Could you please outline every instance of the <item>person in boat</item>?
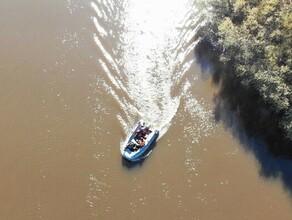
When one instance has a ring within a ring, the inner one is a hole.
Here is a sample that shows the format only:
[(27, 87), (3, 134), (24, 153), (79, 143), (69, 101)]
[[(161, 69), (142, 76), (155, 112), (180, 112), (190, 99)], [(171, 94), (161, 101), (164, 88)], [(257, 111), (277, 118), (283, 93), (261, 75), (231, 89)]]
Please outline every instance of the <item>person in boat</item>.
[(135, 145), (139, 150), (139, 148), (144, 146), (146, 142), (145, 141), (145, 137), (141, 136), (141, 133), (139, 137), (137, 134), (137, 137), (131, 141), (134, 145), (135, 143)]
[(147, 126), (143, 128), (142, 131), (141, 131), (143, 136), (147, 136), (145, 135), (150, 134), (150, 128), (149, 130), (150, 126)]
[(144, 129), (146, 128), (142, 125), (140, 129), (137, 130), (136, 135), (136, 139), (141, 139), (144, 135)]
[(142, 126), (137, 132), (137, 137), (136, 135), (137, 139), (145, 138), (146, 135), (150, 133), (150, 129), (148, 128), (151, 126), (146, 126), (142, 125)]
[(145, 142), (144, 138), (142, 138), (138, 141), (139, 147), (141, 147), (145, 146)]

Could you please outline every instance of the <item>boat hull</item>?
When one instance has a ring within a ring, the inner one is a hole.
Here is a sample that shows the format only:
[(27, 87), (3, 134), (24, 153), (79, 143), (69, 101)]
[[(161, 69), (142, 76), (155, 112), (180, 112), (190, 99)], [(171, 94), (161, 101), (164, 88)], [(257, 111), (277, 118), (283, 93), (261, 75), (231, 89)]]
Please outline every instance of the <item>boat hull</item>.
[(156, 129), (151, 129), (151, 132), (147, 137), (145, 142), (147, 143), (142, 147), (141, 147), (137, 150), (134, 151), (129, 148), (129, 144), (135, 139), (137, 131), (139, 130), (144, 122), (143, 120), (140, 120), (134, 130), (127, 139), (124, 144), (121, 152), (123, 157), (128, 160), (133, 162), (142, 159), (146, 151), (147, 152), (155, 142), (159, 135), (159, 131)]

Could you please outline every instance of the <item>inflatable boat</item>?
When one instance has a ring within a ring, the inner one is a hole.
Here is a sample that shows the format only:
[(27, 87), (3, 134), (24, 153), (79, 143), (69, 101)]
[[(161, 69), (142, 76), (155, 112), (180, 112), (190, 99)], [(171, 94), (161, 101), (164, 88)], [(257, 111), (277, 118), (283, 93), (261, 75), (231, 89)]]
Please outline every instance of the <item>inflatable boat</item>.
[(144, 155), (150, 148), (155, 142), (157, 138), (159, 135), (159, 130), (157, 129), (152, 128), (151, 125), (146, 125), (146, 123), (142, 120), (141, 120), (137, 123), (136, 127), (133, 130), (129, 135), (127, 139), (124, 143), (121, 149), (122, 156), (126, 159), (130, 161), (137, 161), (143, 158)]

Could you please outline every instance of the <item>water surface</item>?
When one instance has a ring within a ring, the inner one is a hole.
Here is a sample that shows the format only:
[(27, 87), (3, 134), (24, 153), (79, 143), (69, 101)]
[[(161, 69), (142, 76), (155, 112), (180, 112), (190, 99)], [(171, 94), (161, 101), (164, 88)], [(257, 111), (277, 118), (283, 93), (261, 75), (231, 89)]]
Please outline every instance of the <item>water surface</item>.
[[(216, 121), (214, 116), (215, 106), (213, 97), (216, 90), (210, 77), (202, 77), (202, 71), (194, 56), (194, 50), (200, 39), (194, 38), (199, 27), (204, 24), (206, 11), (198, 8), (199, 2), (190, 0), (158, 1), (127, 0), (119, 1), (104, 0), (30, 1), (11, 0), (0, 3), (0, 83), (1, 104), (0, 109), (0, 199), (0, 212), (3, 219), (186, 219), (288, 219), (292, 218), (291, 191), (290, 162), (273, 158), (263, 150), (254, 151), (261, 144), (246, 137), (242, 131), (239, 135), (222, 120)], [(132, 127), (141, 117), (149, 121), (162, 130), (160, 138), (150, 155), (144, 160), (136, 164), (129, 164), (120, 157), (120, 145)]]

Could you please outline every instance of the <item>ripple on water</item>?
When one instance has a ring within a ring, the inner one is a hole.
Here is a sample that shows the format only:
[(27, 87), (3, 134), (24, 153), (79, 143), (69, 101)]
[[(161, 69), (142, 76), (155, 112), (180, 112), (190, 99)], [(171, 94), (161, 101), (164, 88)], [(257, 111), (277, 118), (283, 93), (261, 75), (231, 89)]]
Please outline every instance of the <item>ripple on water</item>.
[(184, 105), (184, 111), (190, 115), (191, 120), (185, 123), (184, 128), (184, 134), (189, 138), (191, 142), (186, 148), (186, 157), (185, 164), (188, 170), (195, 172), (195, 175), (198, 175), (197, 166), (202, 162), (201, 159), (197, 158), (195, 155), (196, 148), (202, 137), (206, 137), (212, 135), (217, 127), (218, 126), (214, 123), (212, 110), (207, 110), (201, 102), (204, 102), (204, 100), (197, 100), (190, 92), (185, 96)]
[[(199, 17), (194, 16), (194, 12), (185, 14), (185, 9), (186, 5), (196, 11), (192, 4), (187, 1), (174, 1), (170, 5), (168, 1), (155, 1), (151, 2), (138, 0), (125, 3), (108, 1), (97, 2), (93, 1), (91, 5), (95, 12), (97, 17), (93, 16), (93, 22), (96, 27), (97, 33), (94, 33), (94, 39), (97, 46), (103, 57), (98, 60), (104, 72), (106, 77), (104, 81), (104, 89), (109, 92), (120, 106), (120, 113), (117, 114), (117, 118), (120, 122), (126, 134), (128, 133), (137, 120), (142, 118), (153, 124), (161, 130), (160, 137), (168, 130), (180, 104), (180, 100), (182, 96), (182, 90), (186, 89), (186, 83), (184, 76), (191, 66), (194, 60), (186, 61), (186, 59), (192, 52), (198, 41), (192, 41), (197, 29), (200, 24)], [(106, 26), (111, 28), (112, 34), (120, 37), (111, 43), (107, 39), (108, 33)], [(181, 88), (177, 94), (172, 94), (172, 87), (178, 83)], [(158, 3), (163, 8), (164, 4), (170, 6), (162, 13), (157, 8)], [(113, 13), (118, 6), (120, 13)], [(118, 19), (122, 25), (117, 24), (116, 19)], [(192, 22), (188, 21), (192, 18), (196, 18)], [(109, 42), (112, 47), (108, 47)], [(139, 16), (142, 14), (146, 16)]]

